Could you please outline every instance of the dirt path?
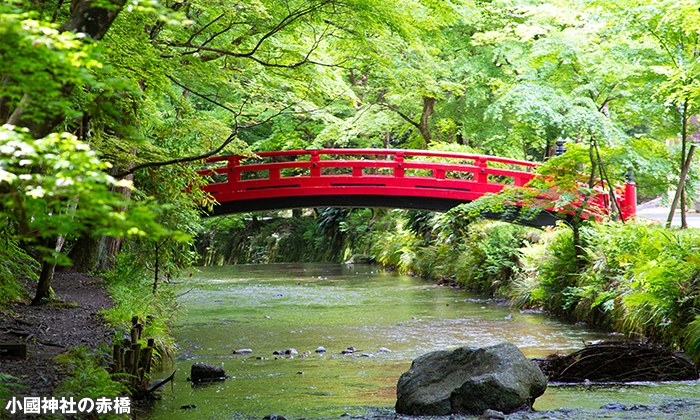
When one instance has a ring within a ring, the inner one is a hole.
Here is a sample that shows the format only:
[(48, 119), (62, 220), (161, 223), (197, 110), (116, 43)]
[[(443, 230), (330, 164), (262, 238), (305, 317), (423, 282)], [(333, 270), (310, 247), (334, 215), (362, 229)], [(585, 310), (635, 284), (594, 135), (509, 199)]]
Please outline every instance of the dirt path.
[(13, 389), (15, 395), (55, 396), (54, 389), (67, 374), (62, 366), (53, 361), (54, 357), (70, 348), (83, 347), (93, 350), (110, 344), (114, 334), (112, 330), (104, 325), (103, 319), (98, 313), (101, 309), (112, 307), (112, 302), (100, 282), (99, 278), (80, 273), (56, 273), (53, 283), (53, 288), (56, 294), (65, 304), (54, 304), (37, 307), (30, 306), (26, 303), (13, 304), (7, 308), (0, 309), (0, 343), (28, 343), (28, 360), (12, 360), (8, 358), (0, 358), (0, 372), (20, 378), (20, 384), (26, 387)]

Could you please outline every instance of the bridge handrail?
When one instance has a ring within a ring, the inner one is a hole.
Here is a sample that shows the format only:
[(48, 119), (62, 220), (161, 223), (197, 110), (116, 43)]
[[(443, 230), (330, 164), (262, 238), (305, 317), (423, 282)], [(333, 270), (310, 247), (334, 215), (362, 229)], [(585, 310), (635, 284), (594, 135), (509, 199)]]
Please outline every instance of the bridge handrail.
[[(402, 162), (402, 169), (412, 169), (431, 170), (475, 173), (480, 172), (489, 175), (497, 175), (509, 177), (520, 177), (529, 180), (534, 178), (534, 174), (515, 170), (460, 164), (409, 161), (407, 162)], [(324, 168), (380, 168), (393, 169), (397, 167), (397, 163), (392, 160), (381, 160), (331, 161), (319, 161), (317, 167)], [(293, 161), (291, 162), (279, 162), (250, 164), (237, 166), (236, 170), (242, 172), (250, 172), (268, 170), (277, 170), (298, 168), (299, 169), (306, 169), (314, 167), (313, 163), (309, 161)], [(223, 174), (229, 172), (230, 168), (225, 167), (217, 168), (199, 171), (202, 174), (208, 175), (215, 174)]]
[[(268, 157), (316, 155), (376, 155), (412, 157), (436, 157), (480, 161), (488, 161), (522, 166), (534, 168), (539, 163), (495, 156), (449, 152), (408, 149), (311, 149), (309, 150), (275, 151), (269, 152), (261, 152), (254, 154), (259, 157)], [(246, 156), (239, 155), (235, 156), (221, 156), (208, 158), (206, 162), (214, 162), (228, 160), (235, 157), (240, 160), (247, 159), (255, 159), (255, 156)]]

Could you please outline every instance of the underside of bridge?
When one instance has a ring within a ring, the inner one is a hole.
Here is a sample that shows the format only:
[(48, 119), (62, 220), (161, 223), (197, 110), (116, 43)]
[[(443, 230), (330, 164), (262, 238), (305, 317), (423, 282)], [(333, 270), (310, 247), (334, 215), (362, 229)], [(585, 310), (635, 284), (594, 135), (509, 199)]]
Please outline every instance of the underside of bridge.
[[(316, 195), (312, 196), (300, 196), (263, 198), (223, 202), (215, 205), (212, 210), (206, 210), (208, 216), (220, 216), (230, 214), (301, 208), (335, 207), (342, 208), (394, 208), (443, 212), (449, 210), (466, 201), (456, 199), (429, 197), (378, 195)], [(519, 206), (509, 206), (503, 213), (483, 212), (482, 217), (495, 220), (501, 220), (536, 227), (554, 226), (558, 220), (570, 220), (570, 215), (543, 210), (534, 217), (523, 217)]]

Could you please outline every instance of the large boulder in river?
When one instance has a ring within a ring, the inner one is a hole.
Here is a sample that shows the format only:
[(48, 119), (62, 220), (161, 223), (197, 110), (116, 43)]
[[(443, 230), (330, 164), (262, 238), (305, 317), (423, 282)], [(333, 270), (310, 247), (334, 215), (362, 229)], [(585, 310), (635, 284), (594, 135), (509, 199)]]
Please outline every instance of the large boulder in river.
[(420, 356), (413, 361), (411, 368), (400, 377), (397, 386), (396, 412), (400, 414), (417, 415), (480, 414), (489, 409), (510, 413), (532, 404), (536, 398), (544, 393), (547, 383), (545, 376), (536, 364), (525, 357), (514, 344), (504, 343), (494, 346), (480, 348), (470, 347), (462, 347), (452, 351), (437, 351)]
[(224, 378), (226, 376), (223, 368), (217, 365), (206, 363), (201, 362), (197, 362), (191, 366), (191, 373), (190, 378), (192, 381), (211, 380), (215, 380)]

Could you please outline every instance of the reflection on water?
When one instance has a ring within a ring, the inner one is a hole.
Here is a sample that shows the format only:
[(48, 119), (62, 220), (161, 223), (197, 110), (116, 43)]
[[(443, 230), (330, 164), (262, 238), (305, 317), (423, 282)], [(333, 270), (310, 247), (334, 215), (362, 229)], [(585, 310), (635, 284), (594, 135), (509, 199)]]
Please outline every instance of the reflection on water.
[[(567, 353), (580, 348), (584, 341), (603, 339), (606, 335), (583, 327), (564, 324), (540, 314), (523, 313), (477, 295), (447, 287), (436, 286), (422, 279), (388, 273), (374, 266), (354, 264), (298, 264), (208, 267), (182, 284), (183, 291), (191, 290), (180, 298), (189, 309), (174, 332), (180, 350), (173, 367), (178, 370), (175, 386), (166, 388), (163, 398), (147, 416), (153, 419), (206, 419), (260, 418), (271, 413), (283, 414), (289, 418), (315, 418), (339, 416), (365, 406), (394, 406), (396, 380), (417, 356), (429, 351), (467, 346), (484, 346), (507, 342), (515, 343), (527, 357), (543, 356), (556, 351)], [(225, 381), (194, 387), (186, 380), (191, 365), (198, 361), (220, 364), (232, 378)], [(581, 401), (581, 388), (551, 387), (537, 402), (536, 409), (551, 409)], [(292, 357), (274, 356), (273, 351), (295, 348), (300, 353)], [(580, 407), (599, 404), (595, 398), (583, 398)], [(251, 348), (251, 355), (232, 355), (232, 350)], [(618, 392), (634, 394), (636, 387), (616, 387)], [(353, 356), (340, 353), (350, 345), (357, 349)], [(197, 405), (195, 410), (180, 410), (181, 405)], [(318, 346), (326, 347), (327, 353), (315, 353)], [(381, 346), (390, 349), (389, 353), (379, 353)], [(644, 395), (654, 393), (640, 385)], [(606, 392), (592, 392), (604, 399)], [(668, 391), (662, 386), (657, 391), (663, 393)], [(686, 387), (696, 389), (694, 383)]]

